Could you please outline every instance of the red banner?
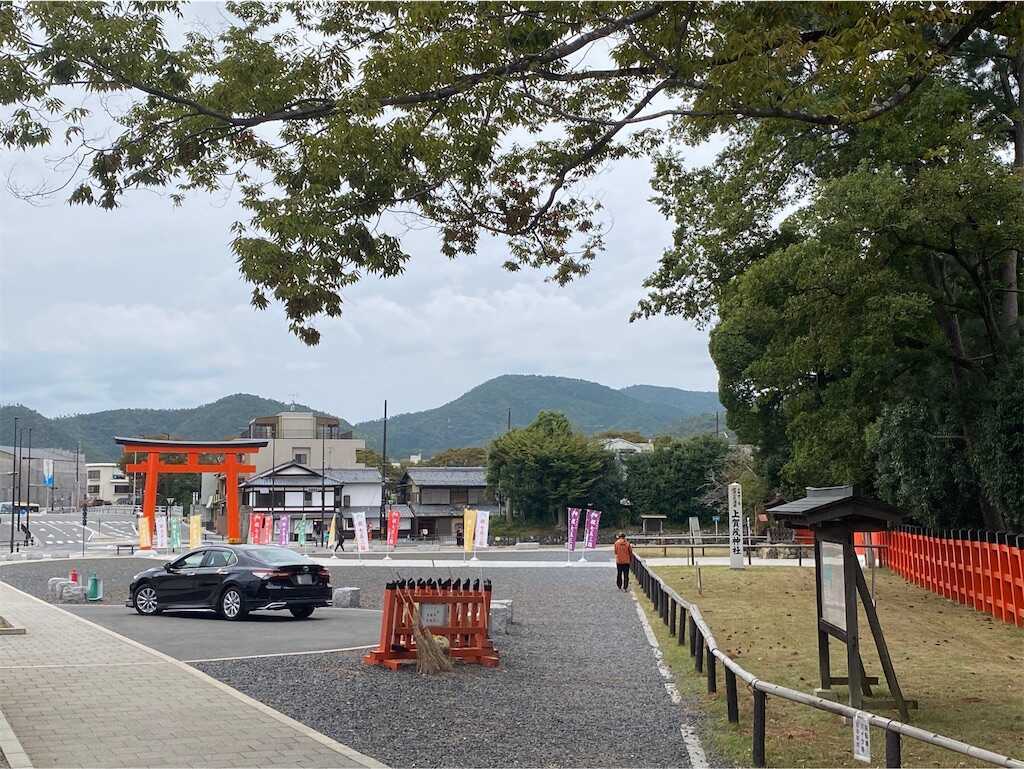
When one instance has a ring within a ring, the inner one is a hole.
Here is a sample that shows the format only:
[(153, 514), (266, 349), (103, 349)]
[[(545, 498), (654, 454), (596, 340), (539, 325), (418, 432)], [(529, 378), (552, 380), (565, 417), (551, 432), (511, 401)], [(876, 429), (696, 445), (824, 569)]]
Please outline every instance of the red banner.
[(397, 544), (400, 526), (400, 514), (398, 510), (391, 509), (388, 514), (387, 529), (387, 546), (394, 548)]

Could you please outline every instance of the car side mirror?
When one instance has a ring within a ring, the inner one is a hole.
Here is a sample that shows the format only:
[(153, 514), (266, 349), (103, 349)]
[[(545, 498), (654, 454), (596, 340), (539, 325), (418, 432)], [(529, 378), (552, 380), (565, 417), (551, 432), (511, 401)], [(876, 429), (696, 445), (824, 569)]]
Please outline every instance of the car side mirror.
[(164, 564), (164, 570), (168, 572), (173, 572), (173, 568), (172, 563), (168, 562)]

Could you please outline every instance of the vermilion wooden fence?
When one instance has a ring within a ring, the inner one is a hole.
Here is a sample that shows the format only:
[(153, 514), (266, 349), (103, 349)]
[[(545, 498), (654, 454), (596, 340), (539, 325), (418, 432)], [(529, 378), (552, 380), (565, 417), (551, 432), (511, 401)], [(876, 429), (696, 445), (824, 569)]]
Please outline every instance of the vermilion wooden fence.
[(873, 543), (884, 545), (878, 552), (880, 562), (913, 583), (947, 598), (989, 613), (1004, 622), (1024, 627), (1024, 535), (974, 530), (938, 531), (914, 527), (899, 527), (895, 530), (873, 534)]

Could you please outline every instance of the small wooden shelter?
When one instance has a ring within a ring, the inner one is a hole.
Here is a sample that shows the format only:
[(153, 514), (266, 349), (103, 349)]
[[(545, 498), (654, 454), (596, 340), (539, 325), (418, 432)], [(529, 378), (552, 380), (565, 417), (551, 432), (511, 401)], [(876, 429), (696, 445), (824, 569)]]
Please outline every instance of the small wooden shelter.
[[(858, 494), (852, 486), (807, 488), (805, 497), (767, 508), (767, 512), (790, 528), (809, 528), (814, 534), (819, 665), (822, 690), (830, 690), (833, 683), (848, 685), (850, 706), (861, 709), (864, 695), (872, 696), (871, 684), (879, 681), (866, 675), (859, 647), (857, 599), (859, 594), (872, 633), (890, 693), (904, 720), (908, 720), (908, 702), (904, 700), (875, 609), (854, 546), (854, 532), (883, 531), (901, 522), (906, 515), (884, 502)], [(830, 674), (829, 636), (839, 639), (847, 649), (847, 677), (841, 677)]]

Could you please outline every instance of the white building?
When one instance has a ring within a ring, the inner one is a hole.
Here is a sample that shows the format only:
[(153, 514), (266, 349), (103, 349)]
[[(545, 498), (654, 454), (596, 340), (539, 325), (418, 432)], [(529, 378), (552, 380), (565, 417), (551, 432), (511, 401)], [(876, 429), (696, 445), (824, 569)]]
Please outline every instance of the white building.
[[(334, 514), (338, 512), (343, 522), (343, 531), (352, 532), (352, 514), (359, 511), (365, 514), (369, 530), (380, 529), (380, 512), (382, 496), (381, 474), (376, 468), (328, 468), (323, 472), (292, 461), (251, 477), (240, 485), (242, 503), (254, 513), (271, 514), (277, 522), (284, 514), (289, 516), (292, 532), (303, 517), (314, 522), (314, 540), (325, 534)], [(411, 528), (411, 513), (406, 505), (397, 506), (401, 515), (400, 531), (408, 532)]]
[(625, 439), (616, 437), (601, 440), (601, 444), (604, 449), (614, 453), (620, 458), (626, 455), (640, 453), (653, 452), (654, 446), (652, 441), (640, 443), (629, 441)]
[(125, 474), (117, 463), (110, 462), (94, 463), (86, 464), (87, 480), (86, 494), (89, 501), (99, 500), (104, 502), (115, 503), (119, 500), (124, 499), (131, 503), (132, 489), (131, 481)]
[(337, 468), (362, 467), (356, 458), (356, 452), (365, 448), (365, 441), (353, 438), (351, 430), (344, 430), (338, 418), (318, 415), (311, 412), (299, 412), (289, 411), (270, 416), (253, 418), (250, 422), (247, 431), (240, 437), (269, 439), (268, 445), (255, 454), (247, 458), (247, 462), (256, 465), (256, 475), (291, 461), (310, 468), (333, 467)]

